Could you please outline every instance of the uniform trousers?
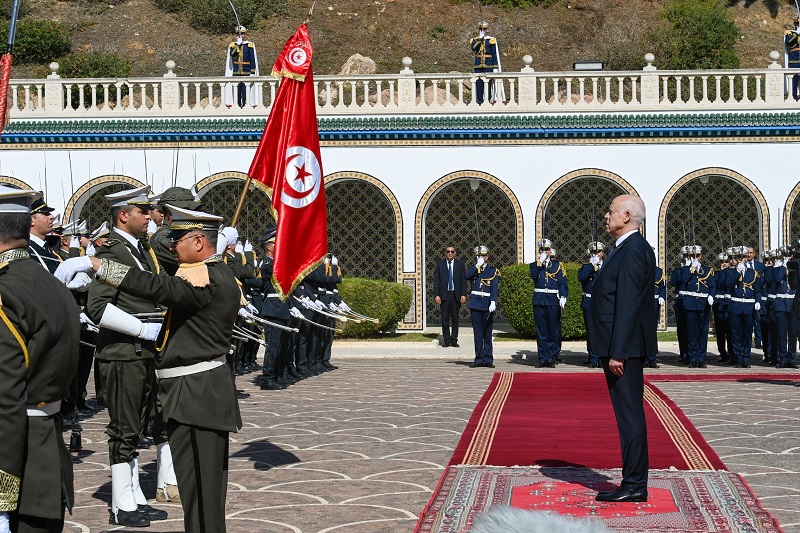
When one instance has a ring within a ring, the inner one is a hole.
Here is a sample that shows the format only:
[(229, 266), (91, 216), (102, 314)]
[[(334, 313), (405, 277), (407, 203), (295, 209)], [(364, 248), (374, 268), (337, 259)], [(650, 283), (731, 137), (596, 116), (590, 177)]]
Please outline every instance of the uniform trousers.
[[(661, 307), (656, 298), (655, 303), (655, 315), (656, 319), (654, 327), (657, 331), (660, 318), (660, 311)], [(648, 357), (647, 355), (645, 362), (648, 364), (657, 363), (657, 358), (658, 352), (656, 352)]]
[(589, 358), (589, 364), (600, 363), (600, 357), (593, 351), (589, 340), (591, 336), (589, 332), (590, 324), (590, 309), (582, 309), (587, 339), (586, 343), (587, 347), (587, 351)]
[(127, 463), (135, 459), (138, 455), (136, 448), (143, 429), (148, 408), (148, 401), (154, 379), (154, 359), (140, 359), (133, 361), (116, 361), (100, 360), (99, 366), (103, 381), (106, 386), (106, 400), (110, 420), (107, 428), (110, 464)]
[[(279, 373), (278, 362), (282, 339), (284, 332), (282, 329), (264, 324), (264, 335), (267, 345), (265, 349), (262, 373), (262, 375), (275, 378)], [(268, 317), (268, 321), (284, 324), (288, 323), (288, 320), (282, 319), (278, 319), (274, 317)]]
[(495, 313), (481, 310), (470, 309), (471, 318), (474, 336), (475, 358), (474, 362), (477, 364), (493, 364), (493, 351), (492, 336), (494, 317)]
[(752, 330), (756, 344), (762, 344), (762, 338), (761, 329), (760, 325), (761, 315), (759, 311), (754, 311), (752, 319)]
[(184, 529), (186, 533), (225, 533), (225, 506), (228, 475), (229, 432), (182, 424), (170, 418), (168, 425), (169, 440), (184, 514)]
[(453, 291), (449, 291), (441, 296), (441, 302), (440, 306), (442, 326), (442, 333), (445, 346), (449, 345), (452, 342), (457, 342), (458, 338), (459, 324), (459, 313), (461, 305), (459, 297)]
[(682, 299), (676, 299), (674, 307), (676, 322), (676, 326), (679, 348), (679, 355), (681, 359), (686, 358), (688, 352), (686, 326), (686, 316), (683, 305)]
[[(685, 330), (687, 350), (686, 357), (688, 362), (701, 363), (705, 363), (706, 355), (708, 327), (707, 321), (704, 328), (704, 320), (708, 321), (708, 314), (703, 310), (687, 310), (685, 313), (685, 320), (686, 326)], [(703, 335), (705, 331), (705, 342)]]
[[(489, 80), (485, 81), (479, 78), (476, 82), (476, 101), (480, 106), (484, 101), (484, 96), (487, 91), (488, 93), (488, 99), (491, 103), (495, 91), (494, 84), (494, 80)], [(475, 68), (474, 72), (478, 74), (486, 73), (490, 73), (495, 70), (492, 68)]]
[(794, 363), (796, 354), (794, 347), (796, 344), (796, 324), (793, 312), (775, 311), (775, 318), (776, 328), (777, 356), (776, 361), (783, 363)]
[(534, 305), (534, 316), (537, 339), (537, 345), (538, 357), (540, 362), (555, 362), (555, 360), (560, 348), (560, 330), (559, 315), (560, 307), (556, 305), (544, 306), (546, 305)]
[[(314, 327), (307, 321), (298, 319), (298, 323), (299, 334), (294, 336), (295, 366), (299, 369), (306, 371), (314, 364), (313, 356), (313, 345), (312, 343)], [(311, 320), (313, 315), (307, 310), (300, 310), (305, 318)]]
[(729, 314), (730, 329), (733, 343), (735, 361), (740, 364), (745, 363), (749, 363), (751, 352), (751, 333), (753, 330), (753, 313), (746, 312), (745, 314)]
[(649, 461), (646, 422), (643, 402), (644, 387), (643, 364), (644, 358), (631, 358), (624, 361), (624, 371), (622, 376), (616, 376), (609, 370), (610, 357), (603, 357), (602, 362), (619, 432), (622, 455), (622, 485), (637, 490), (647, 488)]
[(764, 356), (764, 360), (772, 362), (776, 360), (779, 348), (779, 335), (777, 329), (777, 318), (772, 301), (766, 304), (767, 308), (767, 312), (761, 315), (762, 347)]
[(729, 323), (727, 313), (714, 309), (714, 320), (717, 346), (721, 361), (724, 362), (729, 360), (730, 354), (729, 354), (731, 342), (729, 327)]

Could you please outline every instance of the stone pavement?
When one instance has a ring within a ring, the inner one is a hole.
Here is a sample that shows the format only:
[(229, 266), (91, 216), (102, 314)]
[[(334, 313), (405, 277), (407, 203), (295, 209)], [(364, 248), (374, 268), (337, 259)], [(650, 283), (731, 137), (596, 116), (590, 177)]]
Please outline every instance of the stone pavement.
[[(433, 343), (373, 342), (334, 342), (333, 361), (340, 369), (301, 382), (283, 391), (262, 391), (252, 383), (255, 375), (238, 377), (239, 386), (252, 395), (240, 403), (245, 427), (231, 438), (230, 472), (227, 505), (229, 532), (344, 533), (410, 533), (420, 512), (428, 501), (474, 407), (491, 380), (492, 369), (470, 369), (472, 339), (464, 335), (461, 348), (440, 348)], [(789, 383), (694, 382), (657, 384), (683, 409), (732, 471), (740, 473), (787, 533), (800, 533), (800, 511), (795, 506), (800, 494), (800, 409), (797, 385)], [(107, 419), (104, 411), (84, 423), (83, 452), (75, 456), (76, 506), (64, 531), (77, 532), (120, 531), (124, 528), (109, 526), (110, 476), (104, 430)], [(599, 372), (585, 367), (585, 343), (564, 343), (564, 363), (553, 369), (534, 369), (535, 341), (499, 341), (495, 343), (496, 371), (533, 372)], [(155, 505), (170, 512), (170, 519), (137, 531), (164, 532), (182, 531), (181, 505)], [(155, 493), (155, 448), (141, 450), (140, 464), (144, 465), (143, 488), (149, 498)], [(677, 364), (674, 343), (661, 343), (663, 364), (654, 373), (687, 373), (691, 370)], [(749, 371), (711, 365), (692, 372), (770, 374), (780, 371), (755, 364)], [(590, 412), (588, 399), (575, 399), (575, 409)]]

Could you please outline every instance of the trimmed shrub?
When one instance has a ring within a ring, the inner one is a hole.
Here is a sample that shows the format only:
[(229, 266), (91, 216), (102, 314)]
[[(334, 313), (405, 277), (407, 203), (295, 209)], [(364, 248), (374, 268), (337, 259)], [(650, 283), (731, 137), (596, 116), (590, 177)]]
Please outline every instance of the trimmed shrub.
[[(18, 22), (13, 53), (14, 61), (24, 64), (43, 63), (48, 63), (69, 52), (70, 48), (70, 31), (60, 24), (55, 22), (44, 20), (35, 20), (25, 19)], [(3, 20), (0, 24), (0, 37), (4, 51), (8, 34), (10, 22)]]
[(341, 328), (345, 331), (338, 337), (362, 337), (380, 332), (385, 332), (393, 330), (406, 314), (411, 306), (413, 299), (413, 292), (411, 288), (403, 284), (384, 281), (355, 278), (344, 278), (339, 287), (341, 298), (356, 312), (380, 320), (377, 324), (365, 321), (359, 324), (350, 321), (337, 323), (337, 327)]
[[(502, 268), (502, 280), (499, 287), (499, 292), (505, 314), (512, 326), (517, 332), (535, 337), (536, 335), (532, 299), (534, 288), (533, 281), (530, 276), (530, 269), (528, 264), (519, 264)], [(571, 340), (585, 338), (585, 331), (582, 312), (580, 306), (582, 287), (576, 276), (581, 265), (574, 263), (565, 263), (564, 267), (566, 274), (569, 294), (562, 319), (562, 339)]]
[(125, 78), (130, 76), (132, 71), (130, 62), (114, 53), (76, 51), (63, 57), (58, 60), (60, 67), (58, 73), (61, 77), (68, 78)]
[(740, 63), (734, 47), (739, 37), (740, 33), (732, 16), (721, 0), (672, 0), (665, 6), (664, 17), (672, 26), (666, 33), (665, 62), (660, 62), (659, 68), (688, 70), (697, 69), (739, 69)]

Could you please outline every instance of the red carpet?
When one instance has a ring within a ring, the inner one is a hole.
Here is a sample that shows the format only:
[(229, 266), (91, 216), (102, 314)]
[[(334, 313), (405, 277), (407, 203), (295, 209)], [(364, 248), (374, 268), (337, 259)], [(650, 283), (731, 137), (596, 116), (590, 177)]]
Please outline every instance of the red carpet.
[(697, 374), (653, 374), (644, 376), (646, 383), (655, 382), (712, 382), (717, 381), (766, 382), (785, 381), (794, 382), (800, 381), (800, 374), (739, 374), (719, 375)]
[[(496, 373), (492, 382), (473, 413), (449, 464), (512, 466), (518, 465), (569, 466), (603, 469), (621, 468), (621, 455), (616, 424), (605, 380), (603, 374)], [(710, 470), (725, 469), (725, 465), (679, 408), (651, 382), (645, 388), (645, 405), (647, 418), (650, 465), (651, 469)]]

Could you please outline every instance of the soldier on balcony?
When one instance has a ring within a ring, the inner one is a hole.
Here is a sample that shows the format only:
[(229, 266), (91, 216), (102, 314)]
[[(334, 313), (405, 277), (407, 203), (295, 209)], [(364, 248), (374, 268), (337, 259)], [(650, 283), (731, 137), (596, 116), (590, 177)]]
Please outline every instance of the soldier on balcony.
[[(236, 39), (228, 44), (225, 74), (226, 77), (242, 77), (259, 76), (256, 48), (254, 44), (246, 39), (247, 28), (240, 25), (235, 28)], [(237, 105), (242, 108), (248, 103), (254, 107), (258, 104), (260, 91), (258, 84), (241, 82), (225, 84), (225, 105), (229, 108), (234, 104), (234, 92)]]
[[(482, 20), (478, 26), (478, 37), (473, 37), (470, 41), (470, 47), (474, 55), (474, 60), (473, 69), (475, 73), (480, 74), (496, 72), (501, 72), (498, 46), (496, 38), (485, 34), (488, 27), (488, 22)], [(488, 86), (488, 101), (493, 104), (498, 100), (505, 101), (502, 84), (493, 80), (487, 80), (481, 77), (476, 82), (476, 101), (480, 106), (484, 101), (486, 86)]]
[[(793, 20), (794, 29), (786, 31), (784, 35), (784, 67), (797, 69), (800, 68), (800, 18), (796, 16)], [(798, 88), (800, 84), (800, 74), (796, 74), (792, 76), (791, 86), (791, 95), (796, 101), (800, 99), (800, 91)]]

